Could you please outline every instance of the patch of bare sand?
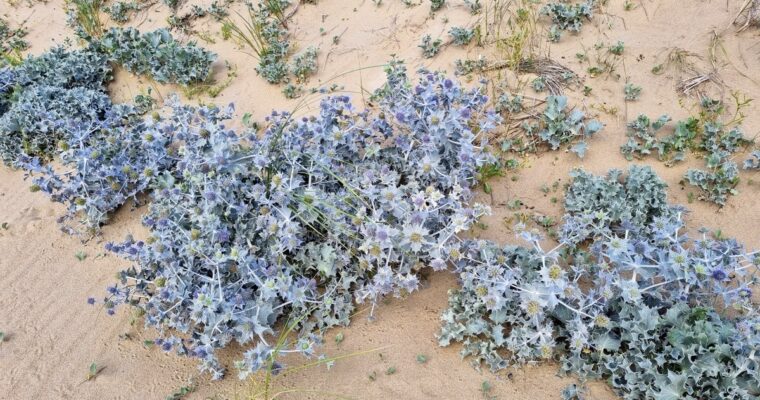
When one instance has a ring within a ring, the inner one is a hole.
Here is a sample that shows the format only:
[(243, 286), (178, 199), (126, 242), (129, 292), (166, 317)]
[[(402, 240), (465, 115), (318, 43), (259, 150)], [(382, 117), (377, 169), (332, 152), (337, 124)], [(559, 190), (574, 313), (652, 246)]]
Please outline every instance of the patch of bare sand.
[[(0, 168), (0, 222), (9, 222), (9, 230), (0, 230), (0, 327), (8, 337), (0, 346), (0, 363), (6, 372), (0, 375), (0, 399), (163, 399), (193, 378), (198, 387), (187, 399), (246, 399), (252, 386), (231, 376), (217, 383), (196, 374), (196, 362), (142, 346), (144, 340), (154, 338), (124, 308), (111, 318), (99, 308), (86, 305), (87, 296), (100, 297), (126, 262), (103, 251), (102, 242), (84, 244), (58, 231), (54, 218), (62, 209), (39, 194), (29, 193), (21, 172)], [(515, 240), (509, 226), (502, 221), (512, 215), (505, 202), (520, 198), (534, 212), (559, 217), (562, 208), (549, 199), (558, 195), (541, 193), (541, 185), (568, 181), (568, 171), (579, 166), (600, 174), (611, 168), (628, 168), (618, 149), (625, 140), (625, 123), (640, 113), (656, 116), (665, 112), (680, 120), (693, 112), (693, 99), (678, 98), (671, 73), (655, 76), (649, 72), (665, 48), (679, 46), (707, 58), (711, 32), (727, 28), (741, 4), (719, 0), (682, 2), (645, 0), (633, 11), (624, 12), (622, 2), (614, 2), (578, 35), (565, 34), (561, 42), (551, 47), (551, 56), (585, 77), (586, 66), (578, 63), (574, 55), (600, 42), (625, 41), (625, 72), (633, 83), (644, 86), (641, 101), (623, 102), (623, 79), (586, 78), (585, 84), (594, 89), (588, 98), (577, 91), (568, 94), (573, 104), (599, 116), (607, 128), (590, 143), (590, 151), (584, 160), (563, 152), (528, 158), (515, 181), (505, 178), (492, 181), (493, 193), (478, 198), (493, 207), (493, 215), (485, 221), (489, 228), (473, 232), (477, 236), (502, 242)], [(556, 365), (542, 365), (496, 375), (477, 371), (458, 357), (458, 346), (439, 348), (434, 337), (439, 325), (438, 316), (446, 304), (446, 292), (457, 285), (452, 274), (430, 274), (424, 289), (404, 300), (392, 300), (378, 309), (372, 323), (359, 315), (349, 328), (331, 330), (324, 351), (330, 356), (383, 347), (381, 352), (340, 360), (332, 370), (313, 368), (277, 378), (277, 387), (310, 390), (281, 396), (290, 399), (323, 399), (330, 392), (357, 399), (477, 399), (481, 382), (488, 379), (498, 399), (558, 399), (560, 390), (573, 380), (555, 377)], [(423, 34), (445, 37), (450, 26), (477, 22), (457, 0), (433, 17), (429, 16), (427, 3), (410, 9), (393, 0), (387, 0), (378, 8), (372, 1), (321, 0), (317, 6), (302, 5), (290, 26), (298, 50), (312, 45), (320, 48), (320, 70), (310, 84), (338, 82), (359, 106), (384, 78), (381, 66), (394, 53), (413, 69), (419, 66), (452, 71), (454, 59), (488, 54), (492, 49), (448, 47), (432, 60), (423, 59), (417, 46)], [(274, 109), (293, 109), (299, 101), (285, 100), (278, 87), (266, 84), (254, 71), (255, 61), (219, 36), (219, 23), (200, 21), (194, 28), (215, 37), (215, 43), (200, 43), (221, 55), (214, 76), (220, 81), (226, 77), (225, 59), (237, 68), (237, 77), (217, 98), (193, 100), (221, 104), (235, 101), (239, 116), (249, 111), (259, 119)], [(760, 247), (756, 224), (760, 223), (760, 187), (744, 172), (739, 192), (722, 211), (704, 202), (690, 204), (689, 224), (717, 228), (753, 247)], [(719, 70), (728, 87), (760, 99), (760, 87), (737, 71), (760, 79), (760, 48), (757, 30), (747, 30), (737, 37), (729, 27), (723, 38), (732, 64), (720, 63)], [(38, 54), (72, 34), (67, 28), (60, 0), (31, 7), (0, 5), (0, 11), (14, 21), (28, 20), (31, 53)], [(652, 159), (641, 162), (652, 165), (670, 186), (670, 200), (686, 205), (690, 189), (678, 184), (687, 167), (702, 167), (703, 160), (691, 159), (671, 169)], [(111, 88), (114, 99), (127, 100), (150, 87), (164, 97), (178, 88), (154, 85), (120, 70)], [(119, 240), (129, 233), (139, 237), (145, 233), (139, 223), (140, 210), (120, 210), (104, 230), (104, 240)], [(133, 24), (143, 30), (163, 26), (168, 11), (160, 5), (140, 14)], [(760, 115), (753, 104), (744, 123), (748, 137), (760, 133)], [(615, 399), (609, 389), (599, 382), (592, 384), (592, 399)], [(92, 361), (106, 368), (95, 380), (82, 383)], [(239, 357), (241, 350), (230, 348), (221, 353), (227, 363)], [(298, 111), (307, 114), (316, 109), (316, 96)], [(617, 116), (597, 111), (600, 105), (618, 109)], [(339, 346), (331, 340), (338, 331), (346, 338)], [(88, 255), (82, 262), (74, 256), (80, 249)], [(424, 365), (415, 360), (419, 353), (429, 358)], [(396, 367), (397, 373), (386, 375), (388, 367)]]

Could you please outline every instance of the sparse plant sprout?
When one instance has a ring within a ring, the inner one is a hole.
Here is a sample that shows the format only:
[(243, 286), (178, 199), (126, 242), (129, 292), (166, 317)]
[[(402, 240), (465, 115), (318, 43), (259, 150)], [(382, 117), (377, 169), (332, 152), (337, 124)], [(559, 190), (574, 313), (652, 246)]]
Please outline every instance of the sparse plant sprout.
[(453, 27), (449, 30), (449, 34), (452, 38), (453, 43), (458, 46), (466, 46), (471, 42), (474, 37), (475, 33), (473, 29), (469, 29), (460, 27)]
[(445, 0), (430, 0), (430, 7), (431, 11), (435, 12), (441, 9), (445, 3)]
[(698, 199), (712, 202), (722, 207), (726, 204), (729, 195), (735, 195), (739, 192), (735, 189), (739, 181), (738, 170), (736, 163), (729, 161), (725, 161), (707, 171), (696, 169), (689, 169), (685, 175), (685, 178), (689, 184), (698, 187), (702, 192)]
[(83, 382), (83, 383), (89, 381), (93, 380), (107, 367), (103, 366), (99, 366), (94, 362), (89, 365), (87, 374)]
[(627, 131), (628, 141), (621, 148), (621, 152), (627, 160), (631, 161), (635, 157), (644, 157), (652, 153), (658, 146), (658, 140), (655, 134), (671, 120), (671, 116), (663, 115), (653, 122), (645, 115), (639, 115), (637, 119), (627, 125)]
[(746, 170), (760, 170), (760, 151), (753, 151), (750, 158), (744, 161), (743, 168)]
[(422, 39), (420, 45), (417, 46), (422, 49), (422, 53), (424, 58), (432, 58), (437, 55), (441, 48), (442, 43), (441, 39), (437, 39), (433, 40), (430, 34), (426, 34)]
[(578, 109), (568, 110), (567, 98), (563, 96), (547, 96), (546, 101), (546, 108), (540, 115), (537, 121), (533, 122), (529, 120), (523, 123), (522, 127), (529, 142), (525, 146), (526, 150), (535, 151), (539, 145), (548, 145), (551, 150), (557, 150), (564, 145), (571, 145), (569, 150), (577, 154), (580, 158), (584, 158), (587, 147), (586, 140), (602, 129), (603, 125), (597, 120), (586, 120), (585, 114)]
[(610, 46), (609, 49), (610, 53), (619, 56), (623, 54), (625, 47), (623, 41), (619, 41), (615, 44)]
[(129, 22), (133, 14), (141, 9), (140, 5), (134, 0), (127, 1), (121, 0), (112, 3), (103, 7), (103, 11), (110, 16), (113, 21), (122, 24)]
[(167, 396), (165, 400), (181, 400), (187, 397), (187, 396), (195, 391), (196, 387), (193, 383), (189, 384), (181, 387), (169, 395)]
[(531, 83), (531, 87), (537, 92), (544, 92), (546, 89), (546, 83), (544, 78), (540, 76), (534, 79)]
[(464, 0), (464, 4), (466, 5), (469, 10), (471, 14), (476, 15), (480, 13), (483, 7), (480, 0)]
[(484, 58), (480, 57), (474, 60), (470, 59), (465, 60), (457, 59), (455, 62), (455, 75), (461, 75), (466, 76), (476, 72), (481, 73), (485, 71), (488, 66), (488, 61)]
[(418, 354), (416, 357), (416, 359), (417, 363), (422, 364), (423, 364), (427, 363), (428, 359), (424, 354)]
[(624, 95), (626, 101), (635, 101), (639, 99), (642, 91), (642, 87), (631, 83), (626, 83), (624, 87)]
[(287, 83), (282, 90), (283, 95), (288, 99), (295, 99), (301, 97), (305, 91), (301, 85), (291, 83)]

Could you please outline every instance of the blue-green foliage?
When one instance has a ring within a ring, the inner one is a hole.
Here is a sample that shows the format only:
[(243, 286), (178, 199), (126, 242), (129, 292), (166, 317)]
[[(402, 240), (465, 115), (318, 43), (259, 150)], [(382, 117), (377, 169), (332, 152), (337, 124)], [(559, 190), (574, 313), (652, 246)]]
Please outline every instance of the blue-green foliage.
[(743, 168), (747, 170), (760, 170), (760, 151), (753, 151), (750, 158), (744, 161)]
[(572, 145), (569, 149), (583, 159), (587, 148), (587, 140), (602, 129), (603, 125), (595, 119), (587, 120), (584, 112), (578, 109), (568, 109), (567, 98), (563, 96), (547, 96), (546, 101), (546, 107), (535, 122), (526, 121), (522, 126), (526, 134), (529, 148), (534, 148), (545, 144), (552, 150), (556, 150), (565, 145)]
[(192, 42), (184, 45), (175, 40), (169, 31), (165, 29), (142, 33), (133, 28), (113, 28), (91, 43), (101, 52), (107, 54), (110, 60), (122, 66), (129, 71), (139, 75), (145, 75), (160, 83), (175, 83), (186, 85), (205, 81), (210, 75), (212, 62), (216, 59), (216, 55), (198, 46)]
[(475, 32), (473, 29), (469, 29), (460, 27), (453, 27), (449, 30), (449, 34), (452, 38), (453, 44), (460, 46), (464, 46), (470, 43), (475, 36)]
[(561, 31), (567, 30), (578, 33), (583, 25), (584, 20), (591, 20), (593, 13), (593, 9), (595, 5), (595, 0), (588, 0), (577, 4), (562, 2), (552, 2), (546, 5), (542, 9), (542, 14), (551, 16), (553, 23), (550, 29), (550, 39), (555, 42), (559, 41), (561, 37)]
[(557, 246), (545, 251), (542, 236), (518, 226), (519, 235), (529, 246), (500, 246), (484, 241), (464, 241), (458, 250), (459, 259), (453, 262), (462, 286), (450, 293), (449, 308), (444, 312), (439, 341), (442, 346), (461, 341), (463, 357), (470, 357), (475, 367), (484, 363), (494, 370), (545, 360), (559, 360), (562, 371), (586, 378), (602, 378), (624, 399), (753, 399), (760, 395), (760, 363), (754, 355), (760, 345), (760, 318), (752, 298), (760, 257), (755, 253), (747, 253), (734, 239), (711, 239), (704, 231), (698, 240), (691, 239), (683, 232), (682, 209), (666, 204), (664, 184), (647, 168), (632, 168), (625, 179), (617, 170), (604, 179), (577, 172), (566, 198), (567, 211)]
[(645, 115), (639, 115), (637, 119), (627, 124), (627, 131), (628, 141), (621, 147), (621, 151), (625, 158), (630, 161), (635, 157), (644, 157), (650, 154), (657, 148), (658, 142), (656, 134), (667, 122), (671, 121), (671, 117), (667, 115), (663, 115), (653, 122)]
[[(348, 324), (355, 302), (375, 304), (385, 295), (400, 296), (418, 289), (418, 269), (423, 266), (444, 270), (457, 234), (469, 228), (485, 211), (482, 206), (469, 204), (479, 167), (494, 161), (484, 150), (482, 137), (494, 127), (499, 117), (486, 109), (487, 101), (481, 89), (469, 90), (440, 74), (423, 71), (418, 83), (410, 81), (402, 65), (394, 62), (388, 70), (388, 83), (374, 96), (379, 114), (355, 110), (347, 96), (324, 98), (317, 115), (296, 119), (288, 113), (272, 113), (263, 136), (254, 131), (244, 135), (224, 127), (222, 113), (204, 108), (175, 106), (175, 118), (167, 123), (179, 144), (177, 165), (158, 179), (144, 223), (149, 230), (149, 240), (110, 244), (109, 248), (134, 261), (134, 267), (123, 272), (120, 284), (110, 289), (105, 302), (109, 309), (119, 303), (135, 304), (145, 311), (146, 324), (160, 329), (162, 347), (198, 357), (204, 369), (219, 377), (224, 372), (214, 352), (234, 342), (252, 347), (236, 365), (243, 378), (267, 365), (282, 321), (298, 321), (299, 338), (294, 350), (311, 357), (318, 341), (311, 335), (333, 325)], [(179, 339), (170, 328), (187, 333), (187, 339)]]

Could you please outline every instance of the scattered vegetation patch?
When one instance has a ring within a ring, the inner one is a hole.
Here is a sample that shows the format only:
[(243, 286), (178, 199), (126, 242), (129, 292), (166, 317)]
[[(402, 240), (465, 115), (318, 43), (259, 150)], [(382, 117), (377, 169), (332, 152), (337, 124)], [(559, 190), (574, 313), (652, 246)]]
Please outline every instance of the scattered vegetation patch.
[(428, 34), (422, 37), (420, 45), (418, 47), (422, 49), (422, 53), (424, 58), (433, 58), (441, 49), (442, 44), (442, 40), (438, 38), (438, 39), (433, 40), (431, 36)]
[(24, 39), (28, 31), (23, 26), (15, 28), (11, 28), (7, 20), (0, 17), (0, 69), (8, 64), (13, 65), (18, 65), (22, 60), (21, 51), (25, 50), (30, 46)]

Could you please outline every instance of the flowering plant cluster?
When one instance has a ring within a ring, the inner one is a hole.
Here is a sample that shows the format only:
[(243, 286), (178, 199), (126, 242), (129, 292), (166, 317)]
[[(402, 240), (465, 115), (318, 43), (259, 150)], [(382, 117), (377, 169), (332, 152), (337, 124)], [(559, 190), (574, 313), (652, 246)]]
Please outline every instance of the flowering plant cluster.
[(683, 209), (666, 204), (664, 185), (648, 168), (633, 167), (624, 183), (616, 170), (606, 179), (578, 173), (566, 197), (567, 212), (558, 245), (545, 251), (539, 234), (521, 229), (519, 233), (530, 247), (500, 246), (484, 241), (464, 242), (459, 260), (453, 262), (463, 287), (450, 293), (449, 307), (442, 316), (443, 325), (439, 338), (441, 345), (463, 342), (462, 356), (471, 356), (476, 367), (484, 362), (493, 370), (544, 360), (559, 360), (563, 372), (604, 379), (624, 398), (678, 399), (682, 398), (751, 399), (760, 394), (760, 366), (754, 352), (760, 344), (760, 318), (751, 297), (760, 260), (757, 252), (748, 253), (733, 239), (711, 239), (704, 231), (697, 241), (683, 234)]
[(63, 136), (62, 125), (66, 119), (72, 118), (87, 121), (100, 118), (103, 113), (111, 104), (110, 100), (104, 92), (105, 85), (111, 80), (111, 68), (103, 55), (88, 49), (71, 51), (63, 47), (56, 47), (40, 56), (29, 56), (20, 66), (0, 69), (0, 157), (6, 165), (13, 165), (23, 155), (35, 156), (47, 160), (54, 156), (57, 143)]
[(183, 85), (206, 81), (211, 71), (211, 66), (216, 58), (215, 54), (204, 49), (191, 42), (184, 45), (176, 41), (168, 30), (160, 29), (150, 32), (141, 33), (133, 28), (112, 28), (97, 39), (92, 39), (91, 44), (100, 52), (107, 55), (111, 61), (119, 64), (129, 71), (139, 75), (146, 75), (160, 83), (177, 83)]
[(142, 119), (137, 110), (130, 106), (119, 105), (106, 110), (103, 118), (77, 119), (65, 119), (62, 129), (65, 133), (58, 145), (59, 149), (60, 165), (55, 169), (49, 165), (43, 165), (38, 158), (22, 157), (18, 165), (36, 176), (33, 180), (32, 191), (39, 190), (50, 195), (53, 200), (67, 205), (67, 212), (58, 219), (63, 230), (71, 234), (85, 233), (89, 236), (95, 235), (108, 218), (108, 214), (131, 199), (137, 204), (137, 195), (146, 191), (158, 174), (172, 165), (172, 159), (169, 155), (168, 146), (172, 139), (172, 132), (152, 118)]
[[(498, 123), (498, 116), (486, 110), (487, 100), (480, 90), (467, 90), (440, 74), (422, 71), (419, 83), (412, 85), (402, 64), (393, 61), (388, 70), (388, 83), (375, 94), (379, 112), (356, 111), (346, 96), (324, 98), (317, 116), (297, 118), (288, 113), (272, 113), (262, 137), (255, 132), (243, 137), (223, 125), (226, 114), (215, 109), (174, 106), (174, 117), (166, 122), (179, 144), (177, 165), (158, 179), (144, 223), (151, 231), (147, 240), (110, 244), (108, 248), (134, 261), (133, 267), (121, 273), (121, 282), (110, 289), (106, 302), (109, 309), (121, 303), (135, 305), (145, 312), (146, 323), (162, 331), (162, 347), (200, 358), (202, 369), (222, 377), (223, 371), (214, 351), (233, 342), (254, 346), (236, 365), (243, 377), (263, 367), (271, 357), (279, 321), (296, 321), (301, 335), (293, 350), (311, 357), (317, 343), (313, 334), (331, 326), (348, 323), (355, 302), (376, 305), (381, 296), (402, 296), (417, 289), (420, 268), (445, 269), (452, 257), (457, 257), (457, 233), (467, 230), (486, 209), (479, 205), (468, 205), (479, 167), (493, 160), (483, 149), (485, 135)], [(185, 333), (183, 340), (173, 335), (174, 330)]]
[[(164, 130), (158, 123), (159, 117), (144, 119), (142, 115), (149, 110), (150, 101), (139, 95), (135, 106), (113, 104), (105, 91), (105, 86), (112, 78), (112, 71), (106, 55), (91, 46), (80, 50), (57, 47), (38, 57), (30, 57), (17, 67), (0, 70), (0, 154), (6, 165), (24, 169), (32, 178), (31, 190), (48, 193), (53, 200), (67, 205), (67, 212), (58, 219), (67, 233), (94, 235), (106, 221), (109, 213), (147, 189), (155, 177), (172, 164), (168, 147), (172, 139), (172, 132)], [(45, 163), (57, 156), (61, 162), (54, 167)]]

